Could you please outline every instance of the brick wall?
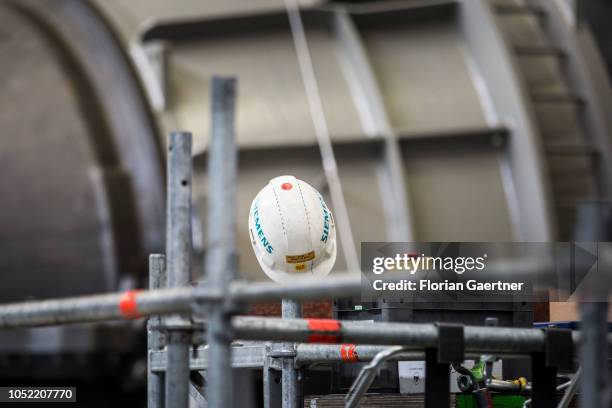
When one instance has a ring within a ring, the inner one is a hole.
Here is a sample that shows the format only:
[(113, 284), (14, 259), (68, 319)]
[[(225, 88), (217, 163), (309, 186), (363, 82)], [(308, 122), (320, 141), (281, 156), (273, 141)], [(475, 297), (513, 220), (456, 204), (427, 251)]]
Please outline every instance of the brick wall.
[[(309, 301), (302, 304), (302, 312), (304, 318), (332, 318), (332, 304), (331, 300), (325, 299), (323, 300)], [(281, 316), (281, 302), (269, 302), (265, 303), (260, 303), (252, 305), (249, 311), (249, 315), (262, 316)]]

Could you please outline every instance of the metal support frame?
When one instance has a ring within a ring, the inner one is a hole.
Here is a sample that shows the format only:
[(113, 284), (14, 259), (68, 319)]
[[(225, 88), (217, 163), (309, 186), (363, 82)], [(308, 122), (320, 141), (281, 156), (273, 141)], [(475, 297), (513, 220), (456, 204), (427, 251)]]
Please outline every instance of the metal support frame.
[[(188, 312), (193, 303), (204, 301), (213, 302), (218, 300), (217, 296), (206, 297), (193, 288), (181, 288), (152, 291), (142, 291), (135, 294), (133, 300), (137, 315), (126, 315), (119, 310), (124, 293), (22, 303), (0, 306), (0, 329), (20, 327), (92, 322)], [(399, 344), (409, 345), (415, 350), (436, 346), (438, 328), (432, 324), (400, 323), (377, 323), (373, 324), (355, 321), (337, 321), (341, 330), (330, 333), (343, 342), (350, 343), (394, 345)], [(471, 326), (464, 326), (464, 340), (466, 352), (481, 352), (505, 354), (527, 354), (544, 350), (544, 335), (539, 329)], [(312, 333), (308, 319), (289, 319), (246, 317), (233, 317), (232, 322), (236, 339), (251, 340), (308, 342)], [(329, 295), (324, 288), (330, 283), (339, 288), (341, 293), (349, 296), (360, 293), (360, 280), (331, 279), (327, 281), (306, 285), (296, 285), (290, 290), (282, 286), (272, 290), (265, 284), (266, 290), (262, 291), (259, 285), (252, 285), (257, 289), (251, 292), (245, 291), (249, 296), (228, 297), (252, 302), (268, 298), (273, 299), (284, 291), (294, 295), (296, 299), (318, 299)], [(581, 337), (580, 332), (572, 332), (572, 340), (575, 346)], [(612, 338), (607, 336), (608, 343), (612, 343)]]
[[(366, 135), (383, 145), (382, 155), (386, 160), (381, 162), (380, 171), (390, 176), (391, 194), (402, 191), (405, 195), (383, 202), (388, 230), (392, 236), (410, 235), (410, 201), (406, 197), (405, 185), (398, 189), (404, 176), (396, 170), (401, 167), (401, 154), (396, 154), (397, 146), (392, 137), (402, 138), (397, 129), (388, 128), (389, 123), (382, 98), (360, 38), (353, 26), (352, 19), (379, 20), (383, 14), (391, 21), (425, 15), (449, 15), (456, 12), (469, 59), (476, 61), (478, 81), (483, 83), (490, 91), (486, 102), (495, 117), (504, 119), (508, 117), (517, 119), (507, 124), (515, 137), (510, 138), (508, 152), (500, 161), (504, 185), (517, 240), (534, 241), (551, 241), (556, 233), (553, 221), (552, 193), (547, 181), (542, 149), (537, 142), (537, 129), (532, 110), (525, 108), (530, 102), (511, 52), (493, 18), (493, 14), (486, 0), (477, 0), (466, 2), (444, 1), (390, 2), (374, 5), (344, 4), (340, 6), (333, 4), (299, 8), (294, 0), (287, 0), (296, 32), (303, 34), (304, 28), (300, 16), (310, 24), (332, 28), (347, 63), (346, 78)], [(159, 21), (146, 27), (140, 37), (142, 41), (164, 40), (175, 42), (191, 39), (200, 39), (229, 32), (239, 26), (244, 30), (255, 30), (263, 28), (286, 29), (286, 16), (281, 10), (272, 9), (246, 16), (165, 21)], [(302, 35), (298, 35), (304, 63), (300, 62), (300, 68), (311, 72), (312, 65)], [(320, 103), (314, 103), (318, 118), (323, 117)], [(316, 81), (306, 88), (316, 88)], [(302, 77), (312, 79), (309, 72)], [(332, 142), (334, 149), (337, 142)], [(338, 220), (339, 229), (342, 223)]]
[[(167, 278), (168, 287), (179, 287), (188, 285), (190, 281), (191, 265), (191, 207), (192, 161), (191, 155), (192, 145), (192, 134), (187, 132), (172, 132), (170, 136), (168, 151), (167, 176), (167, 209), (166, 242)], [(165, 406), (175, 408), (187, 408), (189, 403), (189, 353), (191, 342), (191, 333), (189, 320), (183, 316), (173, 315), (165, 318), (164, 323), (168, 327), (167, 340), (168, 368), (166, 373)]]
[(170, 104), (170, 92), (168, 68), (170, 56), (170, 47), (168, 42), (162, 40), (143, 43), (136, 41), (130, 44), (130, 54), (141, 75), (144, 87), (147, 93), (148, 98), (152, 106), (156, 111), (161, 112), (165, 110)]
[(209, 162), (208, 167), (208, 230), (207, 237), (208, 251), (205, 264), (207, 278), (211, 289), (221, 296), (221, 300), (212, 304), (208, 313), (207, 332), (210, 368), (208, 372), (208, 380), (210, 389), (208, 405), (212, 408), (223, 408), (231, 405), (232, 395), (231, 344), (234, 337), (228, 309), (229, 305), (224, 302), (230, 283), (235, 277), (237, 266), (236, 239), (236, 193), (237, 155), (235, 145), (234, 119), (236, 90), (236, 78), (213, 77), (212, 82), (212, 121)]
[(566, 56), (563, 62), (564, 73), (571, 89), (578, 94), (585, 103), (584, 109), (579, 112), (582, 126), (586, 132), (586, 138), (597, 150), (600, 160), (596, 169), (595, 180), (599, 189), (600, 197), (608, 200), (612, 198), (612, 184), (609, 175), (612, 170), (612, 143), (609, 138), (612, 131), (612, 121), (610, 117), (612, 110), (612, 94), (610, 90), (610, 81), (606, 75), (604, 63), (596, 50), (596, 46), (587, 25), (579, 21), (573, 24), (565, 18), (558, 2), (541, 2), (530, 0), (526, 3), (540, 8), (548, 20), (542, 26), (549, 38), (561, 48)]
[(526, 87), (517, 69), (515, 59), (501, 32), (491, 6), (486, 0), (462, 1), (458, 17), (461, 30), (469, 56), (477, 63), (480, 80), (486, 85), (488, 97), (497, 118), (513, 117), (511, 128), (513, 136), (509, 138), (507, 153), (501, 160), (502, 171), (509, 176), (503, 181), (514, 226), (516, 240), (531, 241), (553, 241), (557, 234), (553, 218), (552, 190), (547, 178), (542, 144), (538, 137), (538, 130)]
[[(453, 354), (459, 351), (462, 338), (466, 355), (473, 353), (494, 353), (502, 356), (536, 354), (536, 370), (545, 369), (547, 344), (550, 358), (557, 349), (551, 347), (553, 337), (537, 329), (464, 326), (462, 336), (452, 332), (459, 329), (429, 324), (399, 323), (369, 323), (345, 321), (323, 321), (330, 329), (312, 330), (312, 319), (233, 317), (231, 323), (235, 338), (272, 341), (311, 342), (315, 333), (319, 341), (330, 341), (387, 345), (402, 344), (409, 350), (428, 350), (428, 372), (447, 381), (448, 363), (440, 363), (440, 357), (450, 360), (462, 358)], [(0, 306), (0, 328), (14, 327), (35, 324), (54, 324), (67, 319), (57, 319), (54, 315), (62, 312), (71, 317), (68, 321), (75, 323), (80, 321), (77, 317), (92, 321), (121, 317), (137, 317), (122, 315), (116, 311), (124, 294), (83, 297), (78, 299), (76, 309), (80, 313), (74, 314), (75, 300), (59, 300), (27, 303), (9, 306)], [(192, 303), (199, 299), (200, 291), (192, 289), (188, 292), (180, 289), (183, 297), (176, 297), (177, 288), (137, 293), (131, 301), (138, 315), (152, 315), (185, 312)], [(281, 367), (277, 358), (266, 358), (264, 364), (260, 363), (261, 359), (252, 357), (257, 351), (239, 354), (240, 347), (236, 347), (235, 358), (251, 358), (250, 362), (244, 362), (243, 367), (264, 367), (264, 379), (267, 383), (265, 395), (266, 407), (275, 407), (274, 402), (280, 400)], [(315, 284), (297, 285), (291, 290), (281, 286), (274, 291), (270, 285), (251, 285), (256, 288), (245, 292), (248, 301), (277, 296), (284, 291), (288, 293), (301, 294), (299, 298), (320, 298), (326, 281)], [(303, 345), (297, 347), (296, 363), (303, 364), (320, 360), (337, 359), (346, 345)], [(151, 354), (151, 372), (167, 371), (168, 352), (154, 350)], [(354, 346), (364, 360), (378, 351), (372, 346)], [(569, 347), (569, 340), (575, 348), (580, 340), (580, 332), (565, 333), (565, 347)], [(343, 289), (359, 290), (359, 281), (336, 286), (331, 278), (332, 287)], [(196, 370), (208, 368), (209, 354), (207, 360), (191, 368)], [(217, 302), (220, 298), (213, 296), (207, 300)], [(275, 356), (269, 345), (267, 355)], [(541, 383), (536, 380), (533, 387), (539, 388)], [(608, 337), (608, 344), (612, 344), (612, 339)], [(160, 296), (160, 292), (171, 295)], [(410, 354), (401, 358), (412, 358)], [(150, 324), (152, 330), (157, 328)], [(279, 385), (273, 388), (272, 383)], [(423, 358), (420, 352), (418, 358)]]
[(332, 204), (335, 209), (335, 219), (346, 263), (349, 271), (360, 271), (359, 258), (355, 244), (343, 190), (340, 179), (336, 160), (316, 76), (307, 40), (300, 9), (297, 0), (283, 0), (285, 5), (303, 83), (307, 98), (310, 113), (312, 118), (318, 145), (320, 150), (322, 163), (331, 198)]
[(334, 29), (346, 61), (342, 66), (347, 72), (350, 89), (361, 119), (365, 133), (370, 137), (383, 139), (383, 151), (378, 167), (378, 176), (381, 192), (386, 195), (392, 193), (393, 199), (383, 200), (387, 227), (387, 236), (390, 241), (413, 241), (415, 234), (404, 176), (403, 161), (397, 135), (390, 122), (381, 92), (359, 33), (354, 24), (351, 14), (343, 8), (339, 8), (334, 11)]

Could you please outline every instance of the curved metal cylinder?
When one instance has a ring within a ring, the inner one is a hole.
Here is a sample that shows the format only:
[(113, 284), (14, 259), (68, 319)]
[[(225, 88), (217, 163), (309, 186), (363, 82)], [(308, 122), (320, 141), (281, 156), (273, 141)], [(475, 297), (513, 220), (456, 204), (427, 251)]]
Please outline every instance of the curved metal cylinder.
[(159, 252), (163, 244), (163, 176), (156, 128), (135, 74), (119, 43), (101, 16), (84, 0), (47, 1), (4, 1), (0, 6), (0, 73), (3, 83), (0, 99), (0, 169), (0, 222), (3, 226), (0, 232), (2, 281), (0, 296), (3, 302), (39, 298), (80, 295), (116, 290), (124, 277), (146, 276), (146, 253)]

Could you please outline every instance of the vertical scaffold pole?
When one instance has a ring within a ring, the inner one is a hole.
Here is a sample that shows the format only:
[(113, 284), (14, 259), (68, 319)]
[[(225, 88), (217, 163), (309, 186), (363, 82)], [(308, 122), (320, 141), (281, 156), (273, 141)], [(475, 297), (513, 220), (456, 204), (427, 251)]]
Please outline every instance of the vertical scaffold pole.
[[(148, 357), (148, 377), (147, 382), (148, 404), (148, 408), (163, 408), (164, 396), (164, 374), (151, 372), (151, 355), (152, 351), (158, 351), (164, 348), (164, 337), (159, 328), (162, 319), (158, 316), (150, 317), (147, 323)], [(149, 289), (157, 289), (166, 287), (165, 257), (161, 254), (152, 254), (149, 258)]]
[[(597, 280), (589, 279), (584, 279), (581, 300), (579, 307), (581, 321), (580, 326), (581, 338), (580, 342), (579, 359), (583, 374), (580, 383), (579, 400), (581, 408), (609, 407), (611, 402), (609, 365), (607, 357), (608, 351), (608, 304), (607, 300), (609, 296), (608, 289), (609, 281), (606, 282), (608, 262), (602, 261), (607, 258), (601, 257), (597, 264), (596, 273), (600, 274)], [(612, 239), (610, 228), (612, 224), (612, 212), (610, 204), (604, 201), (581, 202), (578, 208), (575, 237), (576, 247), (583, 247), (582, 252), (589, 251), (596, 260), (605, 244)], [(582, 256), (575, 261), (576, 267), (586, 271), (594, 265), (590, 263), (582, 264)]]
[[(188, 285), (190, 281), (191, 261), (191, 226), (192, 136), (189, 132), (172, 132), (170, 136), (170, 142), (168, 148), (167, 177), (167, 210), (166, 233), (166, 258), (168, 287), (176, 287)], [(165, 320), (168, 331), (166, 384), (165, 393), (166, 408), (187, 408), (189, 403), (189, 354), (191, 339), (188, 320), (180, 316), (170, 316)]]
[[(282, 351), (286, 353), (287, 357), (283, 358), (282, 367), (282, 408), (302, 408), (302, 399), (299, 375), (299, 371), (295, 366), (296, 347), (294, 343), (284, 343)], [(282, 318), (301, 318), (301, 304), (297, 301), (285, 299), (282, 302)]]
[[(208, 192), (207, 253), (205, 265), (209, 287), (222, 294), (227, 293), (229, 283), (234, 277), (237, 266), (236, 243), (236, 215), (237, 155), (234, 136), (234, 119), (236, 88), (236, 80), (231, 78), (214, 77), (212, 81), (212, 125), (208, 159)], [(231, 345), (233, 335), (229, 312), (223, 302), (211, 305), (208, 319), (207, 338), (209, 346), (208, 357), (209, 364), (208, 375), (210, 408), (223, 408), (231, 406), (232, 391)]]

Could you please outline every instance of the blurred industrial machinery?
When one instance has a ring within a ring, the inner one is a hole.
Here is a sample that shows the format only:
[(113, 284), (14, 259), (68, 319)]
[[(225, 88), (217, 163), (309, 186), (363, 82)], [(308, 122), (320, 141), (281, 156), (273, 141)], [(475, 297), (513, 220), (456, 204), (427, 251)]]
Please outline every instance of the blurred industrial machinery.
[[(194, 131), (194, 205), (200, 215), (206, 212), (206, 170), (210, 77), (215, 74), (236, 75), (241, 81), (237, 123), (239, 156), (237, 225), (246, 225), (251, 201), (261, 186), (278, 174), (294, 174), (327, 195), (327, 185), (286, 11), (281, 1), (147, 0), (6, 0), (0, 3), (0, 127), (4, 136), (0, 141), (1, 302), (77, 295), (146, 286), (146, 254), (162, 251), (164, 240), (164, 182), (161, 149), (169, 130), (188, 129)], [(608, 202), (612, 194), (612, 101), (609, 76), (596, 43), (572, 0), (460, 0), (318, 1), (300, 1), (307, 40), (336, 157), (355, 241), (548, 241), (572, 239), (576, 226), (576, 208), (583, 202)], [(109, 349), (129, 355), (136, 352), (138, 337), (129, 325), (84, 326), (0, 332), (0, 364), (24, 369), (0, 370), (0, 376), (32, 375), (26, 363), (12, 364), (11, 356), (92, 356)], [(336, 303), (335, 315), (348, 319), (429, 321), (444, 316), (476, 325), (492, 315), (505, 325), (525, 326), (532, 324), (532, 305), (520, 304), (504, 310), (416, 311), (379, 304), (362, 306), (346, 299)], [(238, 230), (239, 272), (254, 280), (265, 280), (252, 253), (247, 229)], [(199, 259), (206, 247), (196, 223), (193, 240)], [(344, 254), (339, 250), (337, 270), (347, 270)]]
[[(43, 2), (35, 0), (0, 3), (0, 74), (2, 81), (0, 124), (4, 136), (0, 142), (2, 165), (0, 192), (2, 198), (0, 267), (2, 271), (0, 299), (10, 301), (96, 293), (141, 284), (147, 269), (146, 254), (163, 247), (164, 223), (163, 169), (157, 127), (135, 71), (122, 47), (105, 21), (87, 2), (75, 1)], [(127, 326), (107, 330), (103, 327), (75, 326), (71, 327), (5, 332), (0, 334), (2, 377), (31, 377), (35, 359), (47, 359), (47, 370), (36, 370), (38, 376), (60, 377), (63, 373), (76, 377), (102, 373), (106, 364), (100, 364), (100, 372), (82, 369), (83, 360), (105, 350), (113, 350), (117, 356), (134, 348), (135, 340)]]

